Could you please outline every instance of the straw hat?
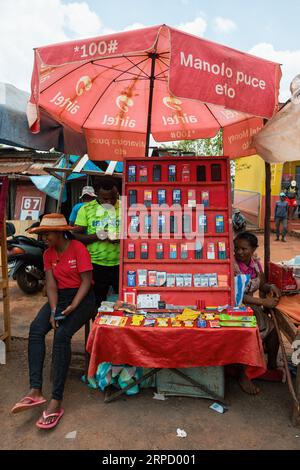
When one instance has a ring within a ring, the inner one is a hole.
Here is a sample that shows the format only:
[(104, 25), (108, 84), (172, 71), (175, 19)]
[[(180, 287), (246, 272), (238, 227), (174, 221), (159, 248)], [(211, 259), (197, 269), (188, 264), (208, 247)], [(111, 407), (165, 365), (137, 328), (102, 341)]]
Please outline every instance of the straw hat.
[(50, 232), (56, 231), (54, 232), (63, 232), (67, 231), (72, 230), (75, 228), (73, 227), (68, 225), (66, 220), (64, 216), (61, 214), (57, 213), (54, 213), (50, 214), (45, 214), (39, 226), (28, 230), (29, 233), (33, 234), (37, 233)]

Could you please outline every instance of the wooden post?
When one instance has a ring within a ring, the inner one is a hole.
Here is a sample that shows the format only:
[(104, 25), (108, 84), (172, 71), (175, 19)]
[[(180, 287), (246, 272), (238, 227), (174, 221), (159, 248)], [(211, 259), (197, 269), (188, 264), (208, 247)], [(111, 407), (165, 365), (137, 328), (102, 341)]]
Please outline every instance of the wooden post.
[(265, 251), (264, 260), (264, 270), (267, 281), (269, 277), (270, 250), (270, 240), (271, 230), (270, 226), (271, 218), (271, 166), (269, 162), (265, 162), (265, 209), (264, 232), (264, 247)]
[(146, 140), (145, 157), (149, 157), (149, 151), (150, 141), (151, 129), (152, 113), (153, 101), (154, 87), (155, 75), (155, 71), (156, 53), (149, 53), (149, 57), (151, 58), (151, 64), (150, 85), (149, 95), (148, 110), (147, 123)]
[[(61, 212), (62, 200), (64, 190), (67, 178), (67, 176), (68, 176), (66, 172), (63, 172), (59, 196), (57, 204), (57, 213), (59, 213)], [(65, 157), (66, 159), (65, 168), (68, 168), (69, 159), (69, 155), (66, 155)]]
[(4, 333), (0, 336), (0, 340), (5, 341), (7, 351), (9, 351), (11, 346), (11, 328), (10, 313), (9, 292), (8, 273), (7, 250), (7, 244), (6, 221), (6, 217), (4, 217), (0, 237), (1, 235), (1, 264), (2, 278), (0, 282), (0, 287), (2, 291), (3, 312), (4, 326)]

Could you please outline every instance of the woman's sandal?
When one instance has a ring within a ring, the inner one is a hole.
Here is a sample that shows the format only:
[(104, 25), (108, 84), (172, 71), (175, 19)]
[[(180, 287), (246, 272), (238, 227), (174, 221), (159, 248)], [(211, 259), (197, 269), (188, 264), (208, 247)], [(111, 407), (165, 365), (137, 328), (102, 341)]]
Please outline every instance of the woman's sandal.
[(62, 417), (64, 413), (64, 411), (65, 410), (61, 409), (57, 412), (48, 414), (44, 411), (42, 416), (44, 421), (45, 421), (49, 418), (55, 417), (55, 418), (52, 422), (47, 424), (45, 423), (40, 423), (39, 420), (36, 422), (36, 426), (41, 429), (51, 429), (55, 427), (58, 423)]
[[(16, 414), (31, 408), (42, 405), (43, 404), (48, 400), (44, 399), (41, 400), (39, 398), (38, 400), (28, 396), (25, 396), (20, 402), (16, 403), (12, 409), (11, 408), (11, 413)], [(29, 403), (24, 403), (23, 400), (27, 400), (31, 402)]]

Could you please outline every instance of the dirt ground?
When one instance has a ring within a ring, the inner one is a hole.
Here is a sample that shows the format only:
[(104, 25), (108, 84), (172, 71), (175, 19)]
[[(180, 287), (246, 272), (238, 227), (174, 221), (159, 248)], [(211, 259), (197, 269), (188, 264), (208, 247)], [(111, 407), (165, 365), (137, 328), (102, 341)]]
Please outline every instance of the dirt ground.
[[(153, 390), (147, 390), (134, 397), (121, 399), (108, 405), (103, 403), (103, 394), (99, 391), (90, 389), (80, 381), (80, 372), (70, 374), (66, 386), (64, 406), (66, 413), (56, 430), (45, 432), (37, 429), (34, 425), (40, 414), (40, 410), (32, 410), (13, 416), (9, 414), (10, 407), (27, 392), (27, 340), (29, 324), (44, 301), (41, 295), (25, 296), (13, 282), (10, 290), (11, 300), (12, 332), (14, 339), (12, 343), (12, 350), (8, 355), (6, 365), (0, 365), (0, 414), (1, 418), (0, 439), (0, 449), (63, 449), (67, 450), (84, 449), (106, 449), (110, 450), (143, 449), (161, 450), (168, 449), (211, 449), (300, 450), (300, 428), (295, 428), (291, 425), (290, 414), (292, 404), (286, 385), (257, 382), (261, 389), (259, 396), (253, 397), (244, 394), (234, 379), (226, 378), (226, 399), (230, 406), (228, 412), (221, 415), (209, 409), (211, 401), (199, 399), (171, 397), (164, 401), (153, 400)], [(276, 261), (291, 258), (300, 252), (300, 239), (290, 238), (287, 244), (272, 242), (272, 259)], [(51, 337), (47, 341), (47, 355), (45, 371), (45, 395), (50, 397), (49, 363), (50, 359)], [(73, 351), (83, 351), (83, 333), (81, 330), (73, 340)], [(187, 433), (187, 439), (179, 439), (176, 435), (177, 428), (184, 429)], [(68, 439), (64, 436), (71, 431), (77, 431), (76, 439)], [(261, 246), (263, 245), (263, 237), (259, 236)], [(258, 254), (263, 256), (261, 247)]]

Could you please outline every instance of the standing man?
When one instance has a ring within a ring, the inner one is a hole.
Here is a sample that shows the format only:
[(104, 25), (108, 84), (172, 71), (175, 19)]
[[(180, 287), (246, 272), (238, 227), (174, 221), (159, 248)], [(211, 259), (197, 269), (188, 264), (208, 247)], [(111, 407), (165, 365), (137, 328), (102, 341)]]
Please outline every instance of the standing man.
[(286, 239), (285, 239), (287, 231), (288, 224), (288, 220), (289, 204), (286, 200), (286, 196), (284, 192), (280, 192), (280, 201), (277, 201), (275, 207), (275, 213), (276, 235), (276, 241), (279, 241), (280, 233), (280, 226), (282, 223), (282, 236), (281, 241), (286, 243)]
[(86, 245), (91, 257), (93, 268), (94, 287), (96, 299), (97, 309), (103, 300), (105, 300), (110, 286), (118, 293), (119, 285), (120, 242), (120, 211), (119, 194), (114, 182), (110, 180), (103, 180), (100, 184), (97, 193), (97, 198), (80, 208), (75, 222), (76, 232), (74, 232), (75, 237)]
[(69, 222), (70, 226), (74, 226), (77, 216), (79, 210), (83, 205), (92, 201), (97, 198), (97, 196), (93, 187), (91, 186), (87, 186), (83, 187), (81, 196), (79, 198), (81, 202), (74, 205), (72, 209), (71, 213), (69, 217)]
[(293, 219), (295, 213), (297, 208), (297, 204), (298, 192), (297, 182), (294, 180), (292, 180), (286, 191), (286, 195), (289, 207), (289, 218)]

